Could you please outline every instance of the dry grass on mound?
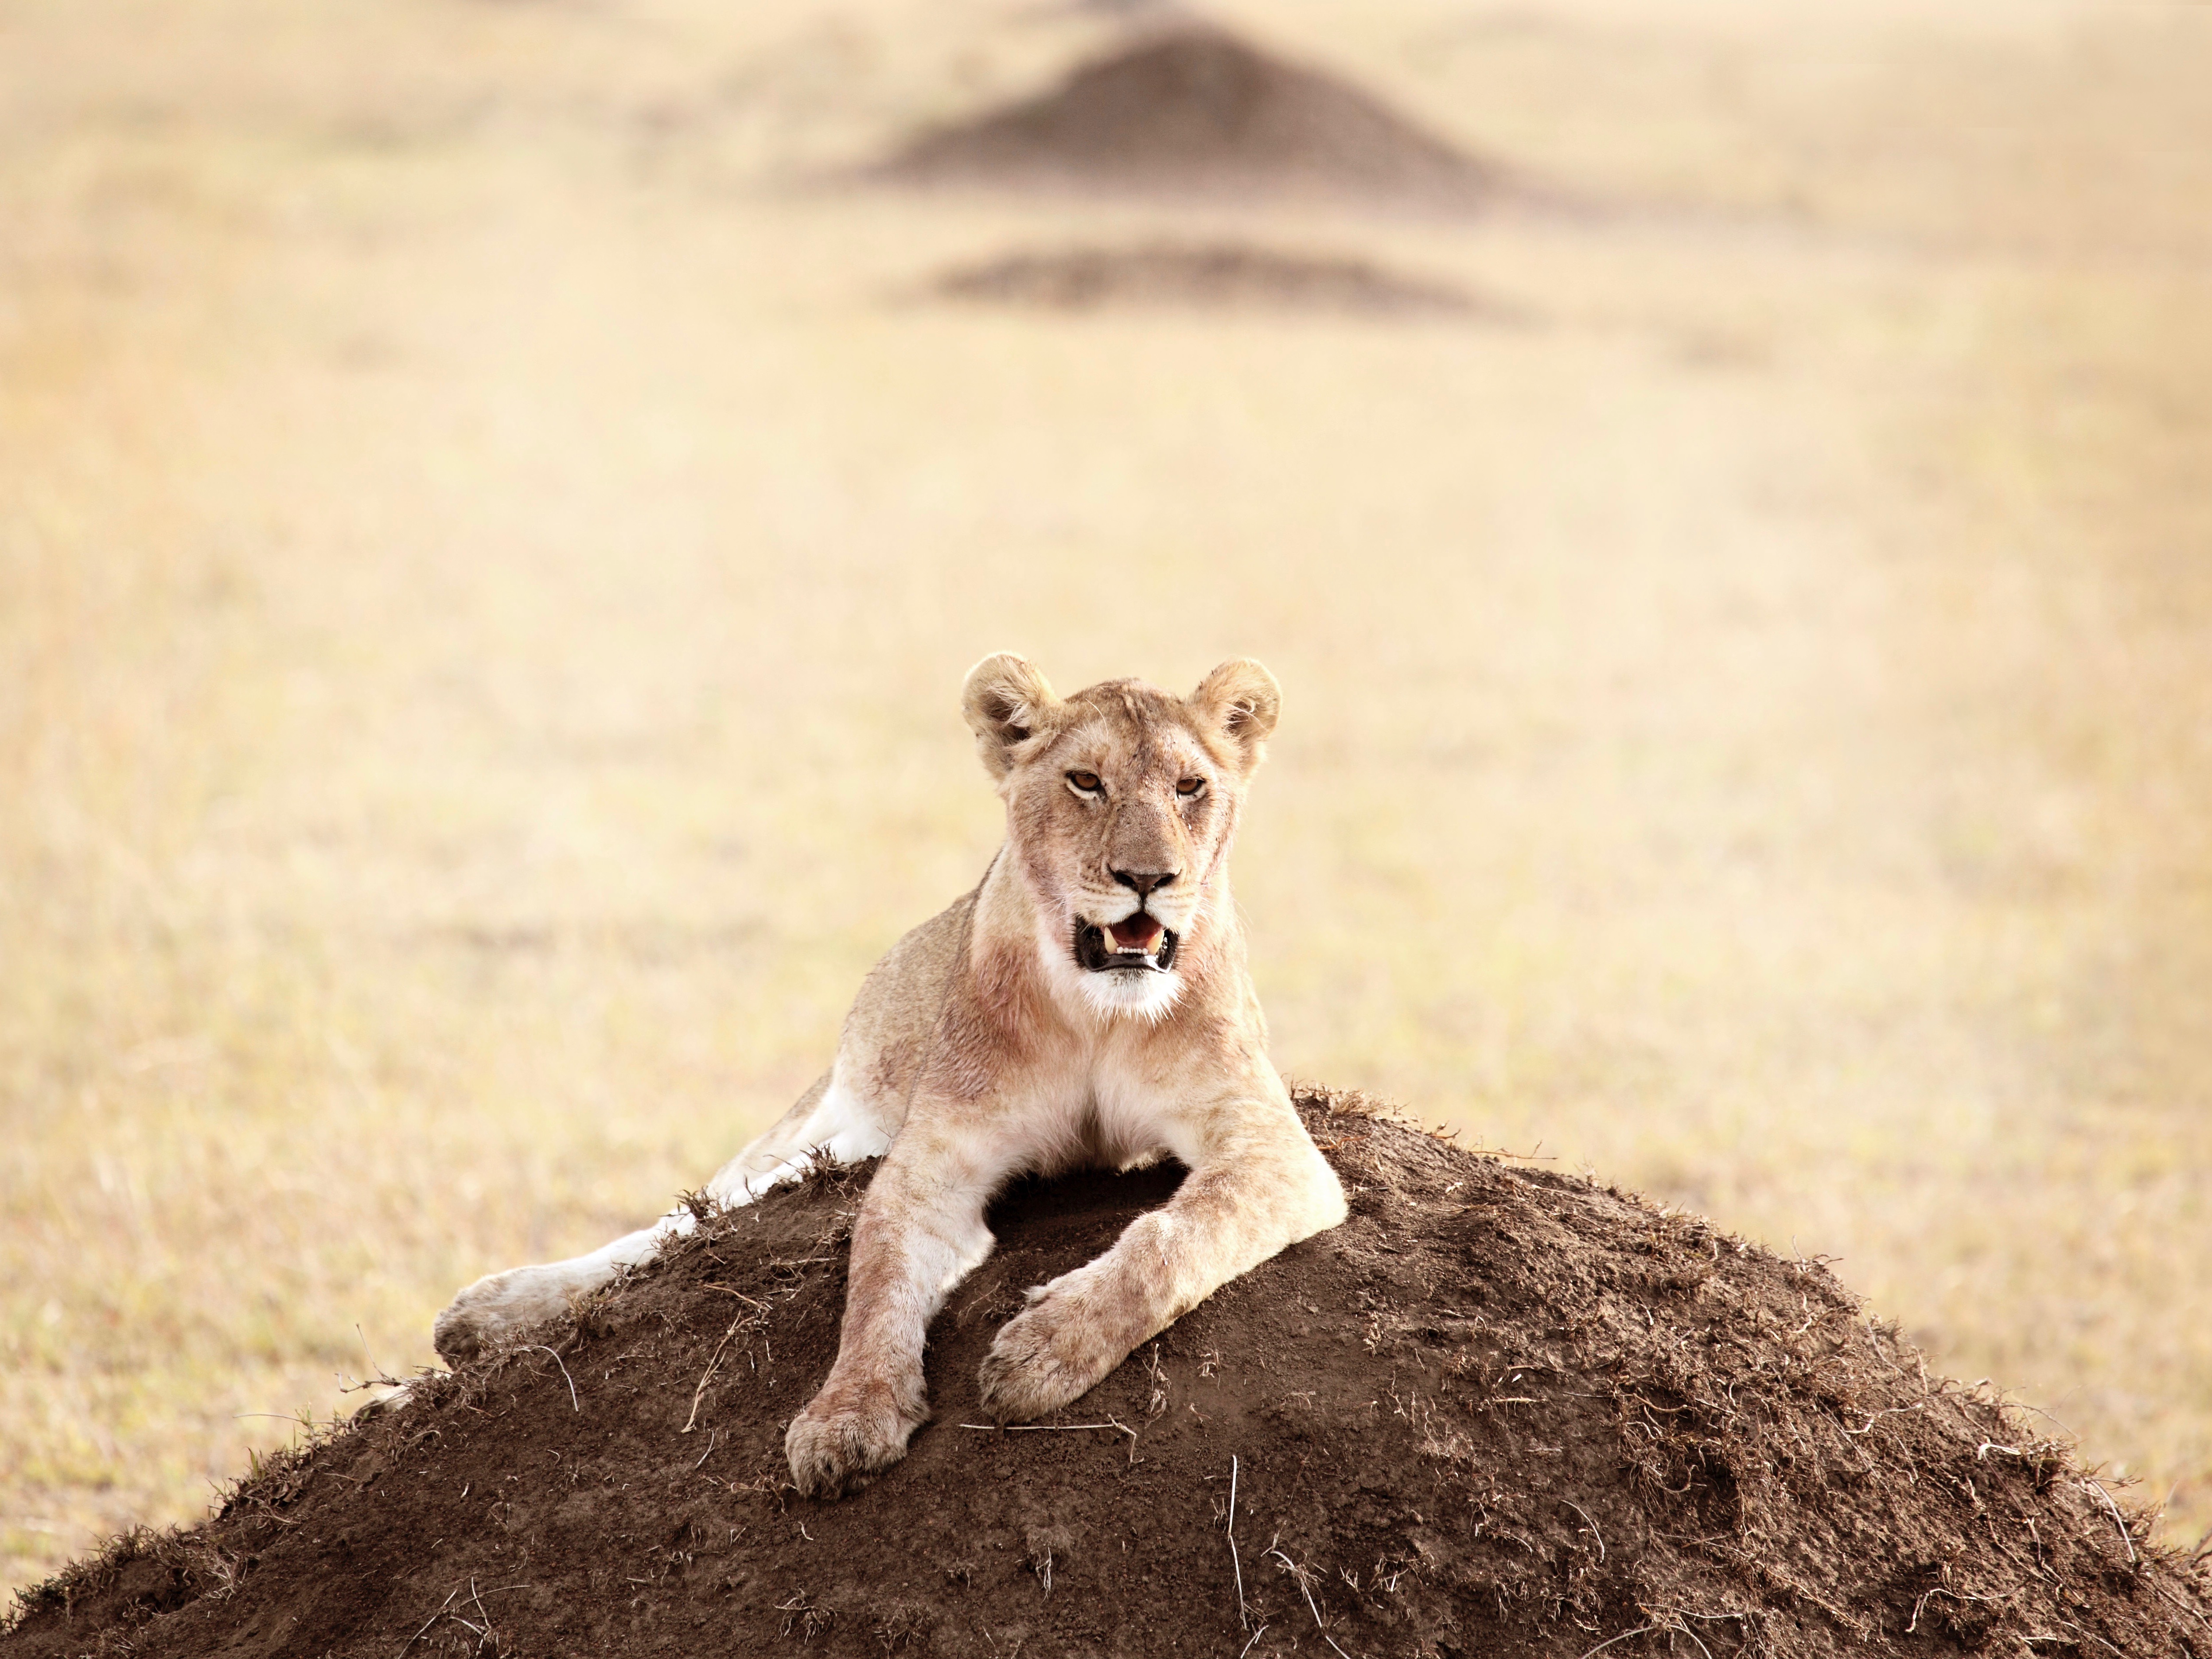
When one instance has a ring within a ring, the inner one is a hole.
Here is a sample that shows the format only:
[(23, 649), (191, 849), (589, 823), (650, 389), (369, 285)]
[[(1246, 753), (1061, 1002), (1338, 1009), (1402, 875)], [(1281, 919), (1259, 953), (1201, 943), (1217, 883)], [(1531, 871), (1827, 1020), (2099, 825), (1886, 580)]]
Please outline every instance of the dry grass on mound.
[(799, 1498), (783, 1467), (782, 1428), (835, 1357), (851, 1218), (866, 1173), (836, 1171), (708, 1224), (667, 1257), (504, 1354), (426, 1380), (405, 1405), (270, 1461), (203, 1528), (126, 1539), (25, 1596), (13, 1649), (28, 1659), (88, 1650), (210, 1655), (276, 1637), (300, 1653), (771, 1651), (786, 1644), (816, 1652), (1503, 1656), (2118, 1653), (2196, 1659), (2212, 1649), (2212, 1581), (2150, 1543), (2150, 1522), (1999, 1401), (1941, 1379), (1817, 1263), (1786, 1260), (1587, 1181), (1512, 1168), (1377, 1117), (1358, 1098), (1308, 1091), (1300, 1106), (1350, 1189), (1352, 1218), (1224, 1287), (1051, 1424), (991, 1429), (976, 1407), (975, 1368), (1026, 1289), (1090, 1259), (1178, 1182), (1173, 1170), (1019, 1184), (993, 1211), (1000, 1246), (939, 1316), (927, 1362), (935, 1419), (875, 1486), (836, 1503)]

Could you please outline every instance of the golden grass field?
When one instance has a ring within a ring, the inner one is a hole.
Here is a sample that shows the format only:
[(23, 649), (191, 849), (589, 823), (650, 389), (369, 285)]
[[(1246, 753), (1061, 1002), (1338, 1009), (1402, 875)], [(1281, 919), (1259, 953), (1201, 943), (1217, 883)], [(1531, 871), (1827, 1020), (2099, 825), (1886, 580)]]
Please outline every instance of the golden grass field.
[[(895, 936), (973, 883), (999, 830), (956, 701), (975, 658), (1018, 647), (1066, 687), (1132, 672), (1180, 689), (1231, 653), (1271, 664), (1286, 711), (1237, 859), (1279, 1064), (1692, 1207), (1781, 1249), (1821, 1255), (1951, 1370), (2048, 1410), (2192, 1542), (2212, 1522), (2212, 14), (2187, 3), (1735, 4), (1726, 0), (1289, 0), (1223, 8), (1281, 50), (1352, 74), (1443, 132), (1597, 205), (1473, 220), (870, 192), (822, 182), (915, 126), (1033, 85), (1104, 36), (1097, 14), (999, 0), (732, 5), (681, 0), (5, 0), (0, 46), (0, 1582), (27, 1583), (116, 1528), (192, 1518), (251, 1455), (349, 1405), (342, 1378), (431, 1362), (430, 1316), (478, 1273), (597, 1244), (695, 1185), (819, 1070), (860, 973)], [(930, 270), (1013, 248), (1166, 233), (1351, 252), (1498, 296), (1527, 321), (1011, 312), (916, 300)]]

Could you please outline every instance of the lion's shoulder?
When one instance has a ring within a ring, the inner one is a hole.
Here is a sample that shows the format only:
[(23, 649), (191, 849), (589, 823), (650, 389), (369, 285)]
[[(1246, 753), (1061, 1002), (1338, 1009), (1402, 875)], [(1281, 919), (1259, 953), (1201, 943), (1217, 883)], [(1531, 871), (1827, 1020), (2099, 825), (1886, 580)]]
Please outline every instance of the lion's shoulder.
[(916, 1064), (939, 1018), (969, 933), (979, 889), (972, 890), (901, 937), (866, 975), (848, 1016), (841, 1040), (841, 1054), (863, 1063), (868, 1091), (903, 1097)]

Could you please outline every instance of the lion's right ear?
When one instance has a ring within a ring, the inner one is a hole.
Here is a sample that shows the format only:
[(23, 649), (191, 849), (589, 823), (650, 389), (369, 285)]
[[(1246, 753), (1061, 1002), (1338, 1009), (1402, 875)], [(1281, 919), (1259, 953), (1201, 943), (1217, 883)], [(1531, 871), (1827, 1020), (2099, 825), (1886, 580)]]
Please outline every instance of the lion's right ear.
[(1051, 723), (1061, 703), (1044, 678), (1023, 656), (1002, 652), (985, 658), (969, 672), (963, 694), (963, 714), (976, 736), (978, 751), (988, 771), (997, 780), (1003, 780), (1013, 768), (1013, 750)]
[(1264, 756), (1266, 740), (1276, 726), (1280, 707), (1280, 691), (1274, 677), (1261, 664), (1247, 658), (1224, 662), (1209, 673), (1188, 702), (1228, 738), (1241, 759), (1243, 773), (1249, 776)]

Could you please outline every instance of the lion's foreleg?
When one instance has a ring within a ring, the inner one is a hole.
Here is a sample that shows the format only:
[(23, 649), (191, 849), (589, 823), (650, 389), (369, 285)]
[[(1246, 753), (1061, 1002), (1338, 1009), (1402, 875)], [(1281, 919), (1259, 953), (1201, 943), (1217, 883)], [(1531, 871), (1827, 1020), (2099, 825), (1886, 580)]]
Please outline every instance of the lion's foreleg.
[(876, 1176), (854, 1227), (847, 1301), (837, 1358), (823, 1386), (787, 1431), (787, 1453), (795, 1482), (809, 1496), (833, 1496), (858, 1487), (902, 1457), (912, 1432), (928, 1417), (921, 1362), (927, 1324), (952, 1288), (987, 1256), (994, 1241), (982, 1219), (992, 1182), (977, 1172), (917, 1169), (918, 1159), (901, 1160), (902, 1140)]
[(1030, 1292), (1030, 1306), (1001, 1329), (981, 1370), (981, 1400), (988, 1413), (1000, 1422), (1028, 1420), (1056, 1410), (1091, 1389), (1142, 1341), (1159, 1332), (1220, 1286), (1297, 1241), (1340, 1223), (1346, 1211), (1337, 1177), (1293, 1120), (1291, 1135), (1267, 1135), (1260, 1145), (1238, 1136), (1190, 1175), (1167, 1206), (1136, 1218), (1107, 1254)]

